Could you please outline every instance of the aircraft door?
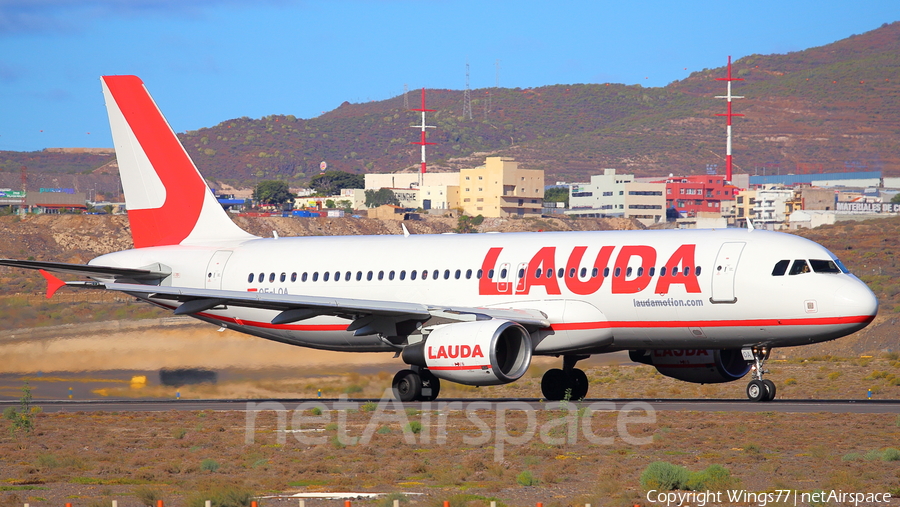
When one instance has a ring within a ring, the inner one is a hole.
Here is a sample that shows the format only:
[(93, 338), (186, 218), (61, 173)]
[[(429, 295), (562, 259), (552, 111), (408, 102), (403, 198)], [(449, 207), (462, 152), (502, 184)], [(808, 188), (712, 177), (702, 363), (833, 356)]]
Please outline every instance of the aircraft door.
[(496, 274), (498, 292), (502, 294), (511, 293), (510, 288), (510, 263), (503, 263), (499, 265), (499, 270)]
[(515, 275), (516, 279), (515, 288), (515, 293), (519, 294), (527, 292), (526, 282), (527, 276), (528, 263), (519, 263), (516, 270)]
[(232, 252), (227, 250), (221, 250), (215, 252), (210, 260), (207, 269), (207, 274), (205, 288), (210, 289), (221, 289), (222, 283), (222, 279), (224, 272), (224, 267)]
[(745, 246), (745, 242), (729, 242), (722, 245), (717, 255), (712, 274), (712, 286), (710, 303), (733, 303), (737, 302), (737, 298), (735, 294), (734, 282), (736, 269), (742, 250)]

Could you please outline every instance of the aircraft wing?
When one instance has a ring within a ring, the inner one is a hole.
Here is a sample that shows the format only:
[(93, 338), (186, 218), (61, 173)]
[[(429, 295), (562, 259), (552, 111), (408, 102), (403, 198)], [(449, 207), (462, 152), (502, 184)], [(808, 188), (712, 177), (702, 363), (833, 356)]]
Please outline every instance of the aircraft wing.
[(432, 306), (420, 303), (313, 296), (232, 291), (226, 290), (155, 286), (138, 284), (105, 283), (106, 289), (122, 292), (139, 297), (177, 301), (182, 304), (174, 311), (178, 315), (188, 315), (202, 312), (225, 305), (281, 311), (271, 322), (277, 325), (295, 322), (321, 315), (337, 316), (354, 320), (347, 328), (359, 335), (381, 333), (391, 337), (396, 335), (395, 327), (397, 323), (407, 321), (425, 322), (434, 318), (456, 321), (479, 320), (494, 318), (513, 321), (534, 329), (550, 326), (547, 316), (536, 310), (531, 310), (438, 306)]
[(159, 281), (167, 277), (171, 273), (150, 269), (140, 269), (77, 264), (9, 259), (0, 259), (0, 266), (5, 266), (28, 269), (44, 270), (50, 272), (78, 275), (94, 278), (111, 278), (117, 280), (125, 280), (145, 282)]

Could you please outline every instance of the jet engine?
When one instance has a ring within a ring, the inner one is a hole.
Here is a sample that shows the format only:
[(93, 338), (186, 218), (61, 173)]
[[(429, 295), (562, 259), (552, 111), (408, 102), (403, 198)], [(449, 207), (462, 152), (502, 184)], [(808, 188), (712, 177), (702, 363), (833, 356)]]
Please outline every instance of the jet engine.
[(743, 358), (740, 349), (715, 350), (697, 349), (669, 349), (665, 350), (633, 350), (629, 352), (630, 360), (654, 366), (663, 375), (687, 382), (698, 383), (719, 383), (728, 382), (740, 379), (750, 371), (751, 365)]
[(402, 358), (408, 364), (427, 368), (436, 377), (465, 385), (481, 386), (505, 384), (519, 379), (529, 367), (532, 354), (532, 344), (529, 332), (518, 323), (505, 320), (494, 319), (469, 322), (461, 322), (434, 326), (425, 340), (403, 348)]

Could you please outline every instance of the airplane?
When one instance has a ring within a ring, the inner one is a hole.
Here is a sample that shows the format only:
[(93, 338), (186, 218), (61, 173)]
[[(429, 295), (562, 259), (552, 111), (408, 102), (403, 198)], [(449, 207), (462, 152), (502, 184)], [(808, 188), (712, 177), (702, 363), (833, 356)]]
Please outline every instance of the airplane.
[[(347, 352), (393, 352), (408, 365), (392, 379), (393, 396), (402, 401), (432, 401), (439, 396), (441, 380), (476, 386), (505, 384), (522, 378), (534, 356), (562, 356), (562, 367), (548, 370), (541, 379), (542, 395), (549, 400), (579, 400), (588, 396), (588, 377), (575, 364), (593, 355), (627, 350), (632, 361), (651, 365), (664, 375), (692, 383), (732, 382), (752, 374), (745, 393), (751, 401), (771, 401), (777, 393), (774, 382), (763, 377), (772, 348), (812, 344), (848, 335), (866, 327), (877, 314), (878, 302), (872, 291), (823, 246), (792, 234), (752, 229), (610, 231), (310, 237), (258, 237), (241, 230), (224, 212), (139, 77), (122, 75), (101, 77), (135, 248), (99, 256), (85, 265), (2, 258), (0, 265), (40, 270), (47, 281), (47, 298), (62, 287), (118, 291), (166, 309), (236, 331), (297, 346)], [(89, 280), (63, 282), (52, 273), (81, 275)]]

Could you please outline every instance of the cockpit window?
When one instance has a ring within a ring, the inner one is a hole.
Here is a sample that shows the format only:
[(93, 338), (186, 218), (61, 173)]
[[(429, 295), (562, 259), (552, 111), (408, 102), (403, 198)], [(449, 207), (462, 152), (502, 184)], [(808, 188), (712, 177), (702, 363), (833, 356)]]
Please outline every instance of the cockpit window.
[(841, 271), (846, 274), (849, 274), (850, 272), (846, 267), (839, 259), (835, 258), (833, 258), (834, 263), (838, 266)]
[(782, 276), (785, 274), (790, 263), (790, 260), (779, 260), (776, 264), (772, 272), (772, 276)]
[(840, 273), (841, 271), (835, 263), (831, 260), (822, 260), (810, 259), (809, 262), (814, 272), (819, 273)]
[(794, 260), (790, 270), (789, 275), (796, 275), (811, 272), (806, 260), (800, 259), (798, 260)]

